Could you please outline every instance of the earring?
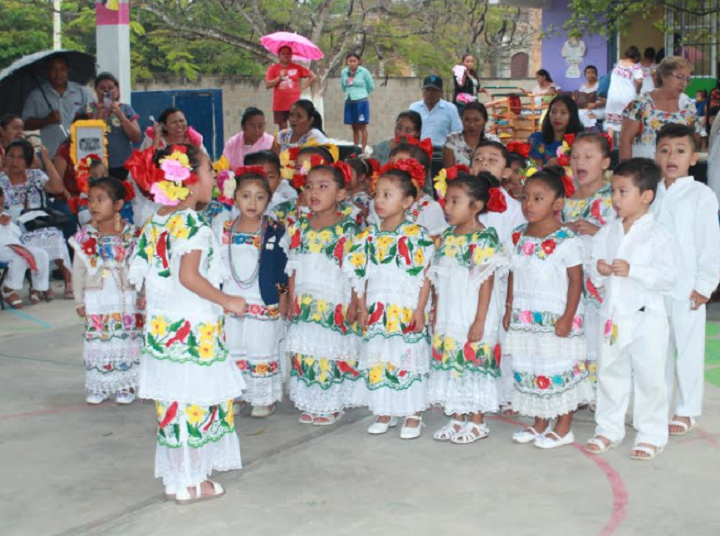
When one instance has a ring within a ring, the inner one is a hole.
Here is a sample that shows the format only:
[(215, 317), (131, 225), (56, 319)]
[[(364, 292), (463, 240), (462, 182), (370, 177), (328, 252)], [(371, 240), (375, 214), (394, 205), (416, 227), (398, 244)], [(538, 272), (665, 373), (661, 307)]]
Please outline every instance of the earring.
[(473, 217), (473, 230), (476, 230), (477, 228), (477, 226), (479, 214)]
[(191, 189), (190, 190), (190, 194), (194, 196), (198, 194), (199, 192), (199, 190), (195, 188)]
[(116, 213), (115, 216), (115, 230), (116, 232), (120, 232), (121, 230), (121, 217), (119, 213)]

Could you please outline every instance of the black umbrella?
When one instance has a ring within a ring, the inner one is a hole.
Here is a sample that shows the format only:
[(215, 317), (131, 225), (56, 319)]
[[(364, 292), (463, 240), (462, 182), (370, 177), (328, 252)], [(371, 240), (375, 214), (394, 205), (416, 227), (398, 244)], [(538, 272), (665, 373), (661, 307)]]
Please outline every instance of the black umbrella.
[(41, 86), (42, 82), (46, 80), (46, 65), (49, 58), (60, 56), (67, 58), (69, 70), (69, 80), (83, 85), (94, 79), (96, 71), (95, 59), (92, 55), (77, 51), (69, 50), (49, 50), (27, 55), (17, 60), (11, 65), (0, 72), (0, 115), (11, 113), (20, 115), (22, 111), (25, 100), (32, 90)]

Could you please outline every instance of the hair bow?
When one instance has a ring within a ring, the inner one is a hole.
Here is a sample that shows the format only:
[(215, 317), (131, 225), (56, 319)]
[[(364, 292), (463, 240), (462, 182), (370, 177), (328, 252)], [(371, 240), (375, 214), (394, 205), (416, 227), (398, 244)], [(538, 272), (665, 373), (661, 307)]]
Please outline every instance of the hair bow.
[(507, 210), (507, 203), (505, 197), (500, 188), (494, 187), (489, 189), (489, 199), (487, 205), (487, 210), (491, 212), (502, 213)]
[(466, 165), (461, 164), (441, 169), (437, 176), (433, 180), (434, 188), (436, 191), (443, 207), (447, 189), (447, 182), (456, 179), (460, 172), (470, 173), (470, 169)]
[(236, 178), (238, 178), (243, 175), (248, 174), (252, 174), (259, 175), (267, 179), (267, 175), (263, 167), (259, 166), (241, 166), (235, 170), (234, 174)]
[[(393, 163), (389, 163), (382, 167), (378, 173), (378, 177), (383, 175), (392, 170), (399, 170), (408, 174), (412, 183), (416, 188), (419, 193), (421, 191), (425, 181), (426, 172), (424, 167), (416, 160), (411, 158), (398, 160)], [(374, 189), (376, 181), (373, 182), (373, 189)]]
[(352, 179), (352, 175), (351, 168), (346, 163), (342, 161), (338, 161), (330, 166), (333, 167), (340, 171), (343, 177), (344, 183), (346, 187), (351, 183)]
[(609, 134), (605, 133), (601, 133), (600, 136), (604, 138), (608, 141), (610, 149), (610, 151), (612, 151), (614, 146), (613, 139)]
[(433, 149), (432, 142), (431, 138), (426, 138), (421, 141), (417, 138), (410, 136), (400, 136), (395, 138), (395, 141), (400, 144), (404, 143), (410, 145), (417, 146), (425, 152), (432, 161), (433, 155)]
[(290, 181), (291, 186), (298, 191), (302, 190), (306, 183), (307, 176), (304, 173), (298, 172), (294, 173)]
[(135, 191), (130, 180), (126, 180), (121, 182), (125, 191), (124, 200), (126, 202), (132, 201), (135, 197)]
[(562, 180), (566, 198), (570, 198), (574, 195), (575, 191), (575, 187), (572, 179), (567, 175), (563, 175)]

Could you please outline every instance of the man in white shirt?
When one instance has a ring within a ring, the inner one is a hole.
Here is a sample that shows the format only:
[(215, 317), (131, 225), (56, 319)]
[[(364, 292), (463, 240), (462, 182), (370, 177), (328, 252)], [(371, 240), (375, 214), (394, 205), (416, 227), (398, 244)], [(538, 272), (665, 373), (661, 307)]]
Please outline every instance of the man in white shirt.
[(452, 132), (458, 132), (463, 130), (461, 119), (455, 105), (442, 99), (443, 91), (443, 83), (442, 78), (436, 75), (431, 75), (424, 79), (422, 88), (423, 100), (415, 102), (410, 105), (410, 110), (419, 113), (422, 119), (422, 138), (431, 138), (433, 146), (442, 147), (445, 143), (448, 134)]
[(51, 158), (55, 155), (58, 146), (67, 138), (70, 126), (77, 113), (83, 111), (94, 99), (89, 88), (68, 80), (68, 66), (66, 58), (61, 56), (50, 57), (47, 63), (47, 81), (30, 93), (26, 99), (22, 113), (25, 130), (40, 130), (43, 145), (47, 148)]
[(675, 378), (679, 389), (674, 407), (674, 416), (670, 423), (670, 435), (684, 435), (694, 428), (701, 413), (704, 383), (704, 371), (706, 304), (720, 281), (720, 226), (718, 220), (718, 201), (712, 190), (688, 175), (690, 167), (697, 162), (696, 141), (693, 130), (685, 125), (667, 123), (657, 134), (656, 160), (661, 169), (664, 178), (658, 188), (657, 199), (652, 208), (657, 219), (674, 236), (674, 246), (667, 254), (675, 256), (678, 268), (674, 286), (666, 295), (665, 302), (670, 321), (670, 342), (667, 373), (667, 386), (671, 401)]
[(586, 451), (599, 454), (621, 443), (625, 434), (625, 419), (631, 392), (634, 386), (634, 425), (638, 432), (631, 456), (635, 459), (650, 460), (661, 452), (668, 440), (668, 395), (665, 385), (665, 367), (669, 336), (669, 327), (665, 309), (663, 293), (672, 288), (675, 273), (672, 236), (649, 212), (660, 178), (660, 171), (651, 159), (635, 158), (622, 163), (612, 177), (612, 201), (619, 218), (600, 229), (594, 238), (590, 267), (591, 280), (598, 287), (606, 287), (605, 298), (600, 312), (605, 338), (600, 350), (595, 435), (586, 445)]

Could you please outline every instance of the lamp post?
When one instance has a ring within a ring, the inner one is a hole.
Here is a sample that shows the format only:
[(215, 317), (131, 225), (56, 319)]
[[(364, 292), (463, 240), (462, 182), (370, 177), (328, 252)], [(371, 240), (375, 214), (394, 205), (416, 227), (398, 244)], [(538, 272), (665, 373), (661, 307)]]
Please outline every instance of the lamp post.
[(129, 0), (107, 0), (96, 2), (96, 35), (98, 72), (109, 72), (116, 76), (120, 85), (120, 94), (129, 99), (131, 92), (130, 52), (130, 40), (129, 21), (130, 9)]

